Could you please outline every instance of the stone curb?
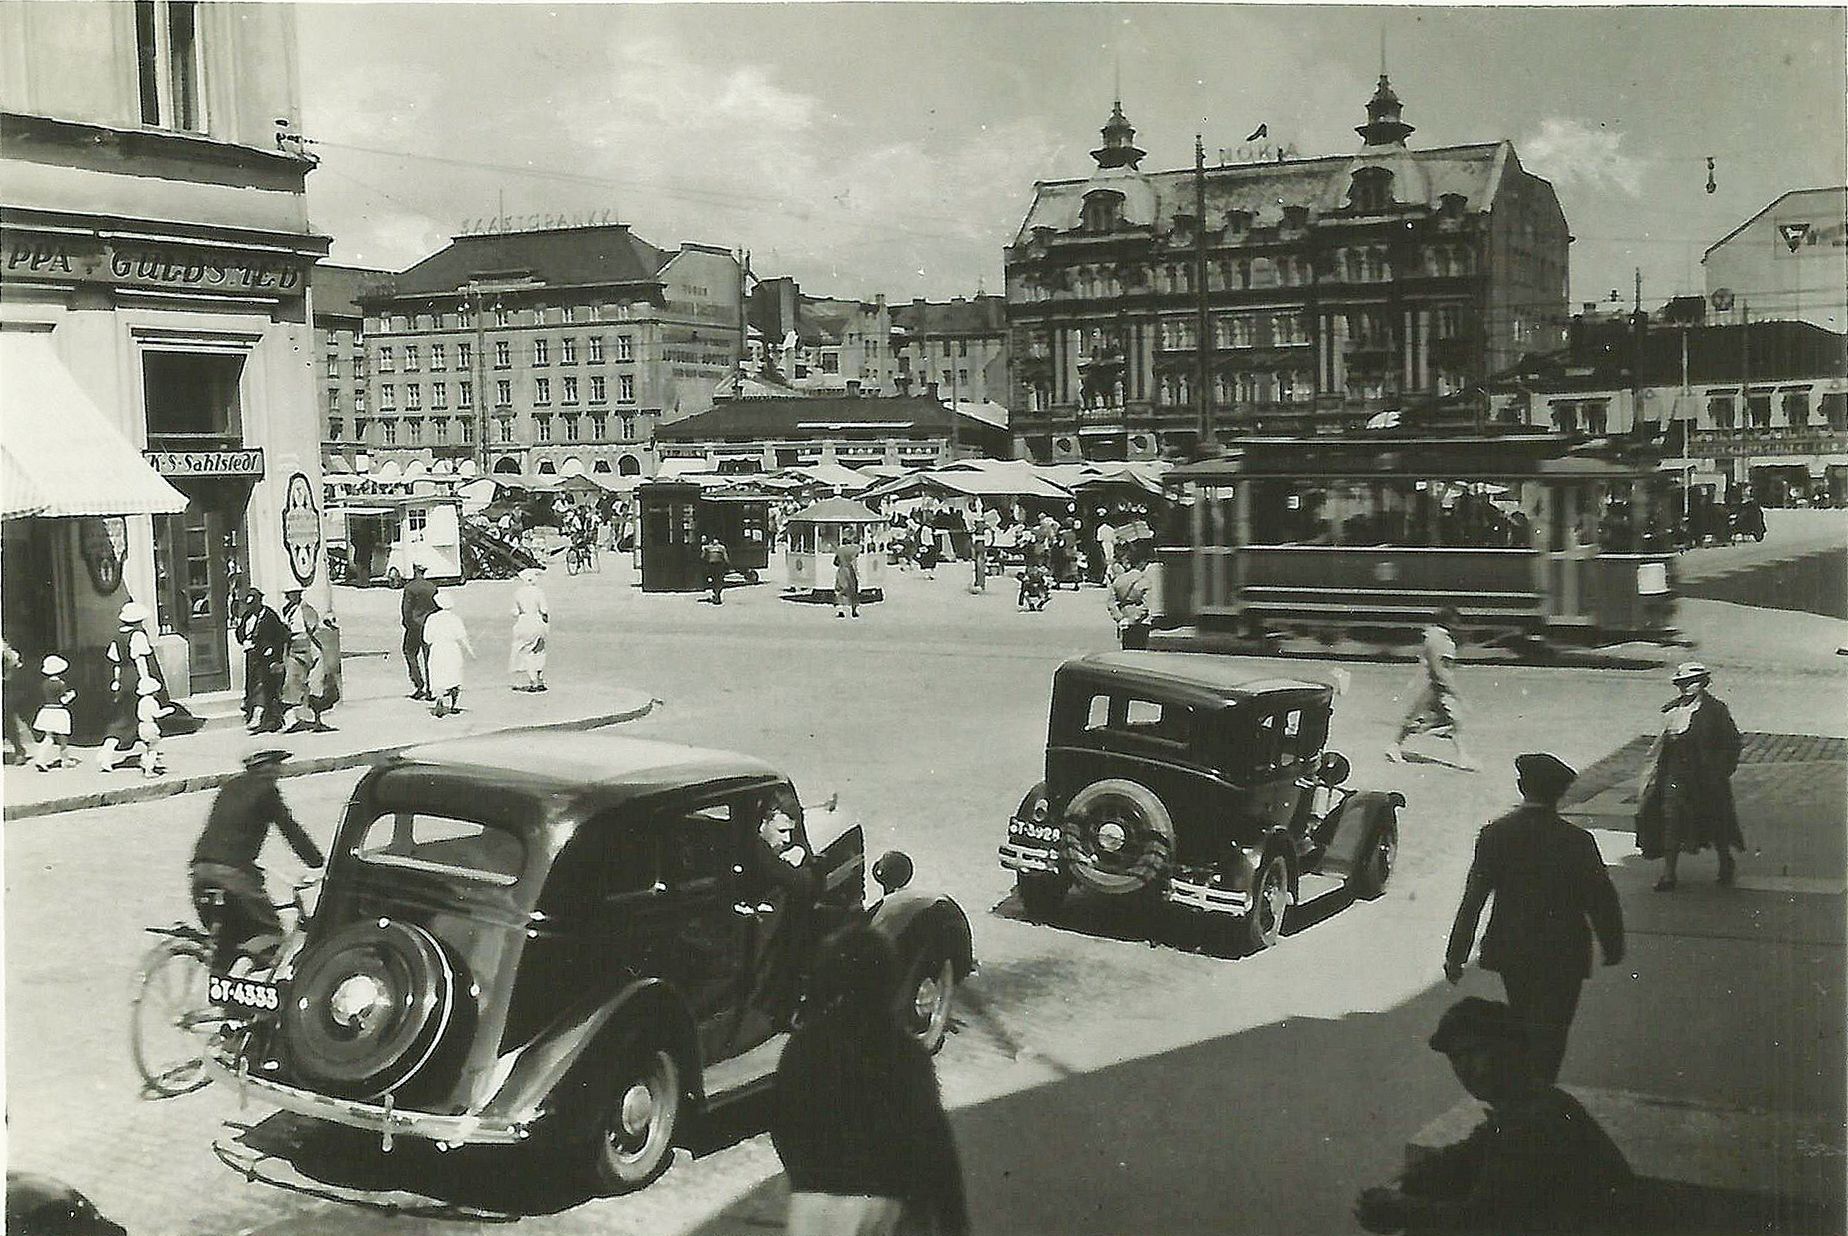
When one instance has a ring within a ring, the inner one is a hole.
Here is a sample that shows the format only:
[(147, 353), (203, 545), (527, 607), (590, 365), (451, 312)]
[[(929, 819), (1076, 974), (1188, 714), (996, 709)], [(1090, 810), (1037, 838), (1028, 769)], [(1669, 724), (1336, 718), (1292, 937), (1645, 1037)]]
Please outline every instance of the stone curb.
[[(239, 774), (233, 770), (136, 784), (84, 794), (6, 806), (4, 814), (8, 823), (18, 820), (162, 798), (220, 787)], [(285, 779), (356, 767), (441, 739), (425, 738), (417, 741), (288, 762), (281, 775)], [(562, 721), (510, 726), (457, 737), (477, 737), (487, 734), (565, 732), (593, 729), (632, 720), (649, 714), (658, 700), (650, 699), (637, 706), (618, 711)]]

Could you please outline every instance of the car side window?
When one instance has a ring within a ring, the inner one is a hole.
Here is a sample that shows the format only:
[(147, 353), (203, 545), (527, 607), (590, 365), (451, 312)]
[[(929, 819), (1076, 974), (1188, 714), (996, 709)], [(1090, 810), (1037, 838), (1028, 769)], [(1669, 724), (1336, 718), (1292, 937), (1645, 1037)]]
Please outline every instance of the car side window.
[(1302, 757), (1299, 740), (1303, 730), (1303, 711), (1299, 707), (1275, 716), (1277, 735), (1275, 766), (1281, 771), (1290, 769), (1299, 763)]
[(1084, 728), (1086, 734), (1115, 734), (1153, 740), (1176, 746), (1187, 746), (1192, 739), (1194, 711), (1186, 705), (1132, 696), (1100, 692), (1090, 697)]
[(682, 885), (727, 877), (738, 860), (738, 835), (735, 805), (730, 799), (702, 805), (669, 817), (662, 838), (662, 874), (669, 884)]

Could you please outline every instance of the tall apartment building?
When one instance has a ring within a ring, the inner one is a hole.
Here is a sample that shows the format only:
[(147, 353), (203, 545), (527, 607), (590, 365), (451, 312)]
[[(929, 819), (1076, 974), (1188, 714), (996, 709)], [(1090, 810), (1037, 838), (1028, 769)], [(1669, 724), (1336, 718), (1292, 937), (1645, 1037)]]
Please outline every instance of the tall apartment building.
[(314, 312), (313, 323), (324, 458), (343, 467), (349, 466), (343, 454), (351, 448), (351, 426), (368, 415), (368, 371), (364, 343), (363, 314), (357, 299), (364, 291), (385, 285), (393, 276), (387, 271), (322, 263), (313, 268), (312, 279)]
[(350, 444), (378, 466), (390, 461), (473, 459), (482, 470), (498, 474), (653, 473), (655, 427), (709, 408), (715, 386), (735, 370), (745, 342), (740, 264), (731, 252), (702, 244), (659, 249), (619, 224), (460, 236), (380, 289), (359, 295), (370, 384), (368, 411), (352, 422)]
[[(1567, 306), (1567, 224), (1550, 183), (1525, 171), (1509, 141), (1412, 151), (1400, 101), (1383, 75), (1358, 130), (1364, 145), (1353, 155), (1147, 173), (1120, 103), (1105, 124), (1089, 178), (1040, 183), (1005, 260), (1014, 395), (1009, 402), (1020, 454), (1041, 458), (1109, 458), (1196, 447), (1201, 385), (1216, 434), (1325, 432), (1352, 426), (1385, 409), (1415, 407), (1471, 386), (1531, 351), (1550, 351), (1562, 342)], [(1200, 267), (1204, 266), (1206, 330), (1200, 331)]]
[(0, 3), (0, 440), (6, 469), (2, 598), (7, 641), (31, 659), (56, 650), (71, 662), (82, 730), (106, 699), (102, 653), (123, 603), (136, 600), (154, 612), (160, 663), (174, 695), (236, 688), (243, 673), (228, 639), (231, 598), (254, 584), (273, 598), (299, 587), (324, 611), (330, 604), (320, 532), (321, 435), (312, 368), (310, 269), (329, 246), (309, 225), (304, 184), (314, 162), (301, 148), (295, 9), (281, 5), (141, 0), (130, 3)]
[(1708, 248), (1702, 260), (1709, 306), (1716, 319), (1723, 322), (1805, 321), (1832, 332), (1848, 332), (1848, 186), (1787, 191)]
[(1008, 328), (1005, 297), (977, 293), (974, 298), (956, 297), (944, 303), (920, 299), (890, 308), (896, 363), (894, 382), (896, 393), (923, 392), (934, 382), (941, 397), (963, 403), (1008, 404)]

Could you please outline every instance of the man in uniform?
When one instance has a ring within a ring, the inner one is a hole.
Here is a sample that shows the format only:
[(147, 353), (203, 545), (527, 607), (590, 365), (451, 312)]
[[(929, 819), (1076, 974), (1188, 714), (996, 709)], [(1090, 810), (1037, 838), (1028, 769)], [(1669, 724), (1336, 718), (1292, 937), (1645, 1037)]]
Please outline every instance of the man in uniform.
[(1375, 1233), (1471, 1232), (1513, 1236), (1518, 1233), (1616, 1233), (1632, 1229), (1636, 1201), (1634, 1177), (1622, 1153), (1577, 1100), (1533, 1075), (1519, 1024), (1508, 1005), (1471, 996), (1447, 1009), (1428, 1043), (1447, 1057), (1464, 1089), (1490, 1107), (1489, 1118), (1463, 1140), (1413, 1164), (1393, 1185), (1370, 1188), (1361, 1193), (1353, 1213), (1364, 1228)]
[(413, 577), (405, 583), (401, 601), (402, 649), (413, 691), (409, 698), (428, 701), (432, 698), (427, 681), (428, 655), (423, 632), (424, 623), (437, 608), (435, 600), (437, 589), (434, 583), (426, 577), (426, 566), (420, 563), (413, 565)]
[[(288, 810), (276, 785), (282, 764), (290, 756), (285, 750), (262, 750), (244, 758), (244, 770), (218, 791), (192, 856), (190, 878), (193, 900), (204, 921), (214, 890), (225, 894), (222, 944), (228, 955), (243, 950), (262, 963), (273, 957), (283, 935), (280, 920), (265, 887), (264, 874), (257, 860), (272, 826), (278, 830), (302, 862), (314, 868), (324, 865), (324, 856)], [(215, 960), (228, 963), (229, 955)]]
[(1557, 1080), (1583, 983), (1591, 974), (1591, 936), (1596, 933), (1606, 966), (1618, 964), (1624, 956), (1624, 928), (1618, 899), (1594, 840), (1582, 829), (1565, 821), (1555, 808), (1577, 772), (1549, 753), (1522, 754), (1515, 761), (1522, 805), (1482, 829), (1447, 948), (1444, 974), (1453, 985), (1461, 978), (1487, 898), (1494, 894), (1494, 907), (1481, 945), (1481, 966), (1501, 974), (1511, 1009), (1527, 1033), (1535, 1075), (1549, 1086)]

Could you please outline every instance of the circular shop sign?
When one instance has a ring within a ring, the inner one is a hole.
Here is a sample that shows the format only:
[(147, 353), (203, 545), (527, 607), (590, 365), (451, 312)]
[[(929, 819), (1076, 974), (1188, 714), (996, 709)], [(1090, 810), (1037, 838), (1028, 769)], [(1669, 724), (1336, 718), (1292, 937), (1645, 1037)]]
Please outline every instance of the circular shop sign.
[(292, 574), (297, 582), (304, 587), (312, 583), (316, 575), (321, 545), (320, 519), (311, 484), (306, 475), (298, 472), (290, 477), (282, 510), (282, 538)]

